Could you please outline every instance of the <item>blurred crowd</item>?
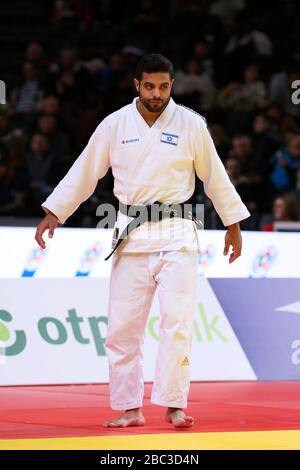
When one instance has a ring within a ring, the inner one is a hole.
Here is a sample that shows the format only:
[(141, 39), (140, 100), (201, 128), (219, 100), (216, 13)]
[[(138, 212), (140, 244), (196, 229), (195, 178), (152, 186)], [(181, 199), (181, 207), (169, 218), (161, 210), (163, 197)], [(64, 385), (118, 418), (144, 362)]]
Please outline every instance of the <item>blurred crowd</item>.
[[(275, 221), (300, 221), (300, 106), (292, 96), (296, 92), (295, 81), (300, 80), (300, 38), (297, 21), (300, 11), (298, 1), (217, 0), (213, 1), (153, 0), (120, 1), (100, 0), (57, 0), (48, 2), (47, 40), (43, 43), (37, 42), (32, 29), (32, 41), (27, 45), (17, 76), (11, 77), (7, 84), (7, 105), (0, 105), (0, 216), (39, 217), (43, 215), (40, 206), (81, 152), (98, 123), (108, 114), (129, 103), (135, 95), (132, 81), (137, 60), (146, 52), (159, 52), (167, 56), (174, 64), (176, 72), (172, 95), (176, 102), (194, 109), (205, 117), (219, 155), (231, 180), (251, 213), (251, 217), (242, 223), (242, 228), (250, 230), (273, 230)], [(73, 226), (95, 227), (97, 223), (96, 208), (102, 202), (118, 203), (112, 192), (113, 178), (110, 171), (99, 183), (94, 194), (66, 224)], [(201, 182), (198, 180), (194, 196), (195, 202), (205, 202), (205, 224), (207, 228), (223, 228), (209, 200), (205, 199)]]

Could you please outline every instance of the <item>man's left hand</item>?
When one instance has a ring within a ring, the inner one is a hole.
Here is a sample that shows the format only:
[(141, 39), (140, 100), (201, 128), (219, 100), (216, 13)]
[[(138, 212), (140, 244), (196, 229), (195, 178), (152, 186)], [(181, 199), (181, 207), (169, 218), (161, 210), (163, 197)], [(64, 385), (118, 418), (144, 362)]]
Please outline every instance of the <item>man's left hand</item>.
[(223, 253), (225, 257), (229, 251), (231, 245), (233, 249), (231, 253), (230, 252), (229, 262), (230, 264), (241, 255), (242, 245), (242, 240), (239, 223), (237, 223), (229, 226), (225, 236), (225, 245)]

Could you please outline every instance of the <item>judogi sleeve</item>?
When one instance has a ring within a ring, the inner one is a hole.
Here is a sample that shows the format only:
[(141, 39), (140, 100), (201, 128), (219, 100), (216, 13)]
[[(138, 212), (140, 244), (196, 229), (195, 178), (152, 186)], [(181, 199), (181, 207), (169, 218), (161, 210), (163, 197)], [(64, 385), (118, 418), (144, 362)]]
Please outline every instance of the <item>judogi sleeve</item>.
[(205, 122), (199, 117), (195, 140), (195, 160), (194, 162), (196, 174), (203, 183), (206, 195), (211, 199), (215, 209), (220, 217), (225, 227), (238, 222), (250, 216), (250, 214), (230, 180), (222, 162), (219, 157), (212, 139)]
[(74, 213), (81, 203), (90, 197), (95, 190), (98, 180), (105, 176), (110, 166), (109, 153), (110, 129), (105, 119), (99, 125), (91, 137), (88, 143), (65, 176), (59, 183), (53, 191), (43, 203), (42, 206), (46, 213), (50, 211), (56, 215), (61, 224), (65, 223), (68, 217)]

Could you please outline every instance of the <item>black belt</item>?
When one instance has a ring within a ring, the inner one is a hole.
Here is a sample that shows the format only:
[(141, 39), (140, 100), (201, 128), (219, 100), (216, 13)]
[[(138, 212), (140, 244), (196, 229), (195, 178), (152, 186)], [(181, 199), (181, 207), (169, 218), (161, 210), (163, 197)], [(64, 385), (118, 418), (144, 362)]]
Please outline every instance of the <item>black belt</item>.
[[(135, 217), (124, 229), (120, 236), (118, 236), (118, 228), (116, 235), (114, 231), (113, 239), (117, 239), (116, 243), (112, 249), (111, 253), (105, 258), (105, 261), (109, 259), (115, 251), (134, 229), (137, 228), (147, 221), (157, 222), (166, 218), (170, 218), (179, 217), (192, 220), (199, 226), (203, 224), (195, 217), (193, 213), (195, 210), (196, 205), (186, 201), (182, 203), (168, 205), (157, 201), (148, 205), (127, 205), (120, 202), (119, 208), (121, 213), (130, 217)], [(191, 204), (191, 209), (187, 213), (184, 209), (185, 204)]]

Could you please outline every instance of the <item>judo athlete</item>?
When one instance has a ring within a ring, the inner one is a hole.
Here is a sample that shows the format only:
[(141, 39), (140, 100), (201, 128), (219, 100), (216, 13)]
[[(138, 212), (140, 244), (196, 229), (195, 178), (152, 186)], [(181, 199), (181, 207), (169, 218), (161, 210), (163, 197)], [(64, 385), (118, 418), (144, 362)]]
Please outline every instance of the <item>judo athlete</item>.
[[(82, 202), (91, 196), (98, 182), (111, 166), (114, 177), (114, 193), (122, 205), (128, 207), (145, 207), (158, 202), (167, 206), (188, 201), (195, 190), (195, 173), (203, 183), (206, 194), (210, 199), (226, 228), (224, 255), (230, 254), (230, 263), (240, 256), (242, 243), (239, 222), (250, 215), (231, 182), (217, 153), (204, 118), (194, 111), (175, 103), (171, 96), (174, 73), (171, 62), (159, 54), (146, 54), (138, 62), (134, 82), (138, 95), (131, 103), (106, 117), (95, 130), (86, 147), (65, 176), (42, 205), (47, 214), (36, 229), (36, 241), (45, 249), (43, 234), (47, 229), (51, 239), (58, 223), (63, 224)], [(183, 411), (187, 404), (190, 381), (190, 370), (192, 327), (196, 304), (196, 285), (198, 242), (196, 223), (191, 219), (176, 216), (159, 220), (148, 219), (131, 231), (125, 239), (119, 240), (112, 257), (108, 314), (108, 327), (105, 345), (109, 368), (111, 408), (123, 411), (118, 418), (103, 424), (109, 427), (144, 426), (145, 420), (142, 411), (144, 387), (142, 346), (147, 318), (155, 292), (157, 289), (161, 318), (159, 335), (160, 339), (151, 398), (152, 403), (166, 408), (165, 420), (176, 427), (192, 427), (194, 419)], [(124, 210), (118, 210), (115, 228), (116, 241), (133, 217), (129, 217)]]

